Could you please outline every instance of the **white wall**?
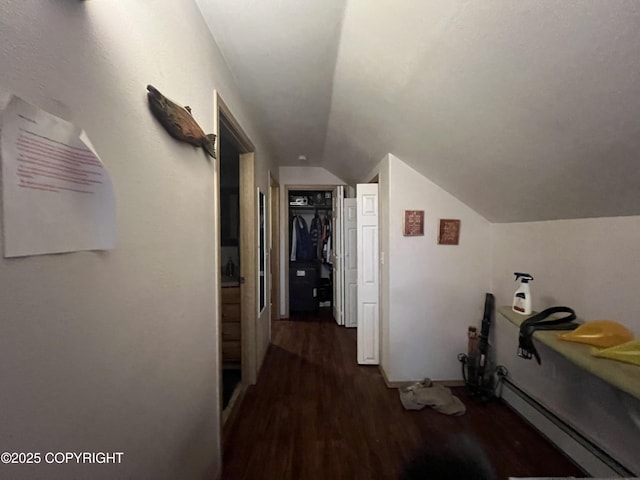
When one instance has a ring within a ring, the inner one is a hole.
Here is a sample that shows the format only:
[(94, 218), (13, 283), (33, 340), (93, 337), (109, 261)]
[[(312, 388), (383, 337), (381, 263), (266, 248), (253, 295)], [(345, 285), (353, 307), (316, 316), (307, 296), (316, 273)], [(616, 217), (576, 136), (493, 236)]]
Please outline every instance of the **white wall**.
[(280, 167), (279, 172), (280, 198), (280, 296), (280, 316), (282, 317), (286, 315), (288, 311), (286, 300), (286, 293), (288, 286), (286, 273), (289, 263), (289, 254), (286, 250), (286, 237), (288, 234), (288, 209), (287, 186), (304, 186), (323, 185), (328, 186), (345, 185), (345, 182), (322, 167)]
[(84, 127), (111, 175), (118, 203), (118, 248), (107, 252), (84, 252), (0, 260), (0, 302), (2, 306), (0, 344), (0, 426), (4, 451), (124, 451), (122, 465), (0, 465), (0, 478), (102, 478), (215, 478), (220, 466), (218, 356), (215, 291), (217, 223), (214, 203), (215, 167), (202, 150), (171, 139), (149, 112), (145, 88), (149, 82), (168, 96), (192, 107), (194, 115), (206, 132), (213, 131), (213, 92), (216, 88), (258, 148), (258, 181), (265, 186), (266, 154), (221, 55), (192, 0), (159, 0), (152, 2), (3, 0), (0, 4), (0, 107), (4, 106), (10, 92)]
[[(467, 350), (466, 330), (469, 325), (478, 325), (482, 318), (485, 292), (490, 291), (490, 253), (491, 229), (488, 221), (393, 155), (389, 155), (388, 197), (389, 201), (388, 220), (388, 250), (385, 254), (389, 270), (388, 288), (389, 292), (388, 318), (382, 323), (388, 322), (388, 354), (384, 355), (383, 369), (390, 381), (414, 380), (429, 377), (435, 380), (461, 379), (460, 365), (456, 354)], [(460, 245), (456, 246), (438, 245), (437, 238), (440, 218), (461, 219)], [(403, 237), (403, 210), (425, 210), (425, 236)]]
[[(640, 216), (503, 224), (493, 224), (493, 256), (492, 279), (497, 305), (509, 305), (517, 285), (514, 281), (513, 271), (531, 272), (535, 279), (531, 284), (533, 309), (539, 311), (551, 306), (564, 305), (574, 308), (580, 320), (612, 319), (624, 324), (636, 333), (640, 334), (640, 296), (638, 290), (640, 271)], [(640, 470), (636, 447), (640, 436), (640, 402), (576, 366), (552, 350), (540, 344), (541, 365), (517, 358), (517, 328), (498, 316), (494, 330), (497, 361), (507, 367), (514, 381), (636, 473)]]
[(571, 306), (582, 320), (611, 319), (624, 324), (636, 333), (640, 335), (640, 296), (637, 289), (640, 284), (640, 216), (628, 217), (601, 218), (493, 225), (493, 257), (492, 280), (498, 305), (510, 304), (517, 285), (514, 281), (513, 271), (525, 271), (531, 273), (535, 279), (531, 284), (533, 308), (538, 311), (550, 306), (561, 305)]

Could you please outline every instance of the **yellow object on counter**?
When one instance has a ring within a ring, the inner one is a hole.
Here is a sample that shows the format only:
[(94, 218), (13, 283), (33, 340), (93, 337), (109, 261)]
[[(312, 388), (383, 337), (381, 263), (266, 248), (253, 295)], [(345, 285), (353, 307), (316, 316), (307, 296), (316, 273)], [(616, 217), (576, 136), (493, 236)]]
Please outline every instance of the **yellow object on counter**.
[(640, 340), (635, 340), (609, 348), (603, 349), (592, 349), (591, 354), (598, 357), (611, 359), (640, 366)]
[(596, 320), (584, 323), (574, 330), (564, 333), (557, 334), (557, 338), (561, 340), (587, 344), (602, 348), (610, 348), (630, 341), (634, 339), (633, 333), (623, 325), (617, 322), (609, 320)]

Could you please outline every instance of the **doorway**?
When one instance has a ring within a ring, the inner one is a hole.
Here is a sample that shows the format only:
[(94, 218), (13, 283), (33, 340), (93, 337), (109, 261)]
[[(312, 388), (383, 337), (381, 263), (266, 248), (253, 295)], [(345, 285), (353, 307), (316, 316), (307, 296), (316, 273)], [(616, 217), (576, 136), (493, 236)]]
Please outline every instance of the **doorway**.
[(256, 296), (257, 270), (255, 246), (256, 236), (256, 224), (254, 164), (254, 146), (216, 91), (214, 97), (214, 106), (216, 129), (218, 136), (218, 166), (217, 198), (219, 226), (217, 240), (216, 278), (219, 279), (217, 291), (218, 307), (218, 329), (221, 419), (223, 427), (240, 401), (247, 385), (256, 383)]
[(220, 200), (220, 256), (222, 264), (221, 273), (221, 339), (222, 361), (222, 410), (227, 409), (235, 391), (242, 381), (241, 361), (241, 314), (242, 310), (240, 288), (241, 259), (239, 242), (240, 232), (240, 152), (226, 124), (223, 120), (219, 128)]
[(289, 318), (292, 313), (305, 315), (328, 309), (338, 324), (343, 325), (342, 307), (342, 275), (341, 271), (342, 253), (342, 203), (344, 195), (344, 187), (340, 185), (310, 185), (302, 186), (286, 185), (284, 192), (286, 216), (282, 220), (287, 221), (288, 227), (284, 237), (285, 253), (284, 283), (285, 287), (285, 318)]

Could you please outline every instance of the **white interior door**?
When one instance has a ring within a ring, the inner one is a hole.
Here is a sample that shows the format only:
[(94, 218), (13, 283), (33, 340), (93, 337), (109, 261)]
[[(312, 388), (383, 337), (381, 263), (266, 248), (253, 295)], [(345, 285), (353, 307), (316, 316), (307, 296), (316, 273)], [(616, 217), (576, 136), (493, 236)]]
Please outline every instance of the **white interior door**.
[(345, 198), (343, 212), (343, 243), (344, 247), (343, 251), (344, 285), (344, 321), (346, 327), (357, 327), (357, 219), (357, 198)]
[(357, 306), (357, 355), (359, 364), (379, 364), (379, 262), (378, 217), (379, 213), (378, 204), (378, 184), (358, 184), (356, 189), (357, 207)]
[(344, 186), (338, 186), (333, 190), (332, 209), (332, 242), (333, 254), (332, 252), (333, 270), (333, 302), (332, 300), (334, 318), (338, 325), (344, 325), (344, 294), (343, 281), (344, 277), (343, 258), (343, 236), (342, 215), (344, 196)]

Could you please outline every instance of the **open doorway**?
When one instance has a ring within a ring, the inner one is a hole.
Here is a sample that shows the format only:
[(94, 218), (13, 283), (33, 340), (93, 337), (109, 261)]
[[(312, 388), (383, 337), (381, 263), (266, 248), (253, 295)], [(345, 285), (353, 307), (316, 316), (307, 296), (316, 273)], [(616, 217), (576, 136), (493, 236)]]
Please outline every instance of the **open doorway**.
[(219, 169), (217, 190), (219, 227), (217, 265), (218, 290), (219, 346), (221, 420), (224, 426), (241, 399), (246, 386), (256, 382), (256, 334), (257, 282), (256, 225), (257, 221), (254, 170), (254, 146), (216, 91), (215, 97), (216, 129), (218, 133), (218, 147)]
[(241, 260), (239, 238), (240, 240), (240, 152), (225, 122), (221, 122), (219, 134), (220, 184), (220, 243), (222, 319), (221, 325), (222, 373), (222, 406), (223, 412), (229, 405), (234, 392), (242, 381), (241, 360), (241, 305), (240, 282)]
[(340, 325), (344, 324), (342, 312), (342, 271), (340, 265), (342, 261), (342, 240), (341, 213), (344, 190), (343, 186), (329, 185), (297, 186), (285, 185), (285, 191), (288, 231), (285, 240), (286, 263), (285, 274), (285, 283), (287, 287), (285, 297), (286, 318), (291, 318), (292, 313), (297, 316), (312, 315), (325, 311), (332, 313), (335, 320)]

